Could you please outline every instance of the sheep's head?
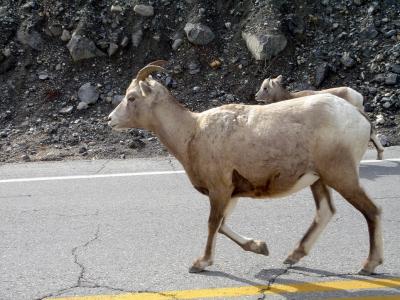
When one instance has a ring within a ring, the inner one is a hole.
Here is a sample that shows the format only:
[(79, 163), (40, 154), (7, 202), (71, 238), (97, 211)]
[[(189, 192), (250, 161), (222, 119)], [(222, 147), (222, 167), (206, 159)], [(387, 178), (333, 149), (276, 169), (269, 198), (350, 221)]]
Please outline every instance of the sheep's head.
[(275, 102), (281, 100), (281, 96), (286, 92), (285, 88), (282, 86), (283, 82), (283, 78), (282, 75), (277, 76), (279, 77), (273, 78), (268, 78), (264, 80), (259, 90), (256, 94), (255, 96), (255, 100), (261, 102), (270, 103)]
[(169, 96), (169, 92), (165, 87), (150, 76), (151, 73), (157, 71), (165, 71), (165, 69), (160, 66), (166, 63), (165, 61), (156, 61), (147, 65), (138, 72), (137, 76), (133, 79), (126, 92), (125, 96), (122, 101), (110, 114), (108, 118), (109, 122), (108, 123), (113, 129), (120, 130), (130, 128), (143, 128), (150, 129), (152, 118), (152, 111), (155, 104), (156, 103)]

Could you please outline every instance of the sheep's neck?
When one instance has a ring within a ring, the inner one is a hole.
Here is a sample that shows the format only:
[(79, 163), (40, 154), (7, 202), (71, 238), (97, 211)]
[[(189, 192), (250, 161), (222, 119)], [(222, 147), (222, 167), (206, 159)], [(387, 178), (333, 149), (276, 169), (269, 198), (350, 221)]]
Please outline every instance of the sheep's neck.
[(296, 98), (296, 95), (290, 92), (285, 89), (283, 89), (282, 88), (281, 93), (279, 97), (279, 100), (287, 100), (291, 99)]
[(159, 138), (169, 151), (172, 154), (184, 165), (185, 165), (188, 159), (187, 151), (189, 143), (195, 131), (196, 122), (195, 118), (195, 114), (191, 112), (179, 104), (176, 100), (171, 97), (171, 98), (163, 100), (162, 103), (158, 103), (154, 109), (155, 118), (156, 122), (153, 127), (152, 130)]

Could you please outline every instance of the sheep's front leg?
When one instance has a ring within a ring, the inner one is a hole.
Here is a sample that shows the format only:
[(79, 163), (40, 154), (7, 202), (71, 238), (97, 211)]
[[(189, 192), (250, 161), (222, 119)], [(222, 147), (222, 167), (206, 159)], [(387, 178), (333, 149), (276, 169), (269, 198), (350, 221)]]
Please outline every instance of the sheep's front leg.
[(241, 235), (235, 232), (228, 226), (226, 224), (227, 217), (231, 214), (237, 203), (238, 199), (235, 198), (230, 201), (228, 206), (221, 226), (219, 232), (223, 234), (233, 241), (245, 250), (253, 252), (259, 254), (268, 255), (269, 253), (266, 243), (262, 241), (251, 239), (247, 237)]
[(221, 225), (227, 205), (230, 199), (226, 199), (219, 197), (214, 197), (210, 196), (210, 213), (208, 223), (208, 236), (204, 254), (196, 260), (190, 268), (188, 272), (195, 273), (200, 272), (204, 270), (208, 266), (212, 265), (214, 257), (215, 252), (216, 236), (219, 229)]

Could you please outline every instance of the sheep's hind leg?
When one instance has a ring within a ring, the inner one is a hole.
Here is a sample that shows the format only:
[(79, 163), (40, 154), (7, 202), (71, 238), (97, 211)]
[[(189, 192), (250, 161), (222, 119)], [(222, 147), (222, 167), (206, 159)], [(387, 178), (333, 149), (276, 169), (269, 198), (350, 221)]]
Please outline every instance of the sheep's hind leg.
[(306, 233), (300, 241), (298, 245), (292, 253), (288, 256), (284, 262), (286, 264), (293, 264), (297, 263), (300, 259), (308, 254), (312, 247), (315, 242), (323, 230), (327, 225), (336, 211), (332, 203), (330, 190), (321, 180), (317, 180), (311, 187), (316, 206), (316, 215), (311, 225)]
[(383, 156), (384, 148), (380, 142), (378, 138), (375, 133), (371, 133), (370, 139), (374, 145), (377, 151), (377, 160), (383, 160)]
[(334, 188), (351, 204), (364, 215), (367, 222), (370, 242), (369, 254), (367, 259), (359, 273), (362, 275), (368, 275), (373, 274), (375, 268), (383, 263), (383, 242), (381, 224), (381, 211), (368, 196), (361, 186), (355, 184), (345, 188), (331, 186)]
[(235, 207), (237, 203), (238, 199), (234, 197), (230, 202), (227, 209), (221, 226), (219, 232), (223, 234), (233, 241), (245, 250), (264, 255), (268, 255), (269, 253), (266, 243), (262, 241), (251, 239), (247, 237), (241, 235), (235, 232), (225, 223), (227, 218), (231, 213)]

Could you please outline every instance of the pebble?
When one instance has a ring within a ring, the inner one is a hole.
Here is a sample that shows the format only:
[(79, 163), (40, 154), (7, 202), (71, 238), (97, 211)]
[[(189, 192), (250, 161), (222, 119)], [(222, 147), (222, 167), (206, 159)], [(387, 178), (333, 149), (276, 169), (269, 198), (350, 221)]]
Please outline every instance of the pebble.
[(60, 39), (65, 42), (67, 42), (71, 39), (71, 35), (69, 31), (65, 29), (62, 32)]
[(110, 56), (114, 55), (117, 51), (118, 49), (118, 45), (114, 43), (110, 43), (109, 46), (108, 51), (108, 55)]
[(38, 76), (40, 80), (47, 80), (49, 77), (50, 76), (46, 73), (40, 73), (42, 74), (38, 74), (40, 75)]
[(69, 106), (65, 107), (59, 110), (61, 111), (58, 111), (62, 114), (68, 114), (72, 112), (73, 110), (73, 106)]
[(383, 125), (385, 123), (385, 119), (384, 119), (383, 115), (379, 114), (376, 116), (376, 124), (381, 125)]
[(343, 65), (347, 68), (350, 68), (354, 66), (356, 62), (355, 61), (353, 58), (352, 59), (349, 52), (344, 52), (340, 60)]
[(119, 5), (112, 5), (111, 8), (111, 12), (119, 13), (123, 11), (123, 8)]
[(139, 4), (134, 6), (134, 10), (136, 14), (146, 17), (149, 17), (154, 15), (154, 8), (152, 6), (148, 5)]
[(85, 102), (79, 102), (78, 107), (77, 105), (77, 110), (84, 110), (88, 108), (88, 104)]
[(393, 85), (397, 84), (400, 80), (400, 75), (398, 74), (392, 73), (388, 73), (385, 78), (385, 84), (388, 85)]
[(173, 50), (177, 50), (182, 43), (183, 43), (183, 39), (177, 38), (179, 39), (174, 40), (173, 45), (172, 43), (172, 48)]

